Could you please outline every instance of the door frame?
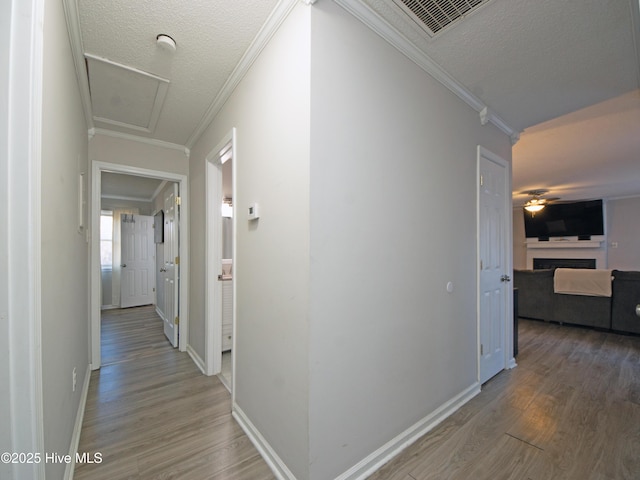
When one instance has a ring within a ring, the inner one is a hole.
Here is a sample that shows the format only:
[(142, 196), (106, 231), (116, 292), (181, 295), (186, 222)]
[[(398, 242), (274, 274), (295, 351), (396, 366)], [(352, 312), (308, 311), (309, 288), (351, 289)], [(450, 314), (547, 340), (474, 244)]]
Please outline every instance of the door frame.
[(90, 243), (90, 340), (91, 370), (100, 369), (101, 363), (101, 307), (100, 243), (98, 234), (100, 225), (101, 195), (101, 178), (103, 172), (129, 174), (175, 182), (179, 184), (179, 194), (181, 199), (179, 225), (180, 285), (179, 284), (180, 324), (179, 351), (186, 351), (188, 342), (189, 320), (188, 302), (189, 296), (189, 204), (188, 183), (186, 175), (125, 165), (106, 162), (92, 161), (91, 217), (90, 224), (92, 233)]
[[(222, 197), (222, 165), (220, 157), (220, 152), (231, 143), (232, 155), (232, 194), (233, 198), (232, 235), (233, 267), (232, 285), (233, 290), (232, 327), (232, 348), (231, 353), (232, 371), (235, 376), (236, 318), (236, 294), (237, 264), (236, 232), (237, 228), (236, 187), (237, 156), (236, 145), (236, 129), (232, 128), (218, 143), (206, 157), (206, 236), (205, 245), (207, 271), (206, 276), (205, 315), (205, 375), (215, 375), (220, 373), (222, 368), (222, 310), (218, 308), (212, 308), (214, 304), (220, 305), (222, 300), (222, 286), (218, 278), (222, 257), (222, 217), (220, 205), (215, 208), (213, 202)], [(235, 392), (235, 381), (231, 381), (232, 400)]]
[[(481, 332), (481, 313), (480, 304), (481, 300), (480, 269), (480, 198), (481, 192), (480, 177), (482, 157), (504, 167), (506, 195), (505, 193), (504, 212), (505, 232), (503, 260), (507, 274), (513, 277), (513, 247), (509, 248), (513, 243), (512, 187), (512, 164), (478, 144), (477, 150), (476, 173), (476, 286), (477, 338), (477, 379), (480, 383), (481, 364), (480, 346)], [(505, 321), (502, 347), (505, 356), (504, 363), (506, 370), (517, 366), (513, 353), (513, 321), (508, 321), (510, 312), (513, 312), (513, 295), (504, 295)]]

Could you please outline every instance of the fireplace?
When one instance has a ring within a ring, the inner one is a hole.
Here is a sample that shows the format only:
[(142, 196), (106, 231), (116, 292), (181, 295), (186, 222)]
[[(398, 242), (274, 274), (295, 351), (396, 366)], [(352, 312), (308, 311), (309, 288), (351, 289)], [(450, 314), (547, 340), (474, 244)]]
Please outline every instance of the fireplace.
[[(560, 237), (544, 241), (528, 238), (525, 243), (526, 247), (526, 269), (552, 268), (557, 267), (607, 269), (606, 237), (602, 236), (592, 236), (592, 240), (579, 240), (575, 237), (567, 238)], [(537, 265), (533, 266), (536, 259)]]
[(533, 270), (541, 269), (564, 268), (571, 268), (596, 269), (596, 258), (587, 259), (589, 258), (533, 258)]

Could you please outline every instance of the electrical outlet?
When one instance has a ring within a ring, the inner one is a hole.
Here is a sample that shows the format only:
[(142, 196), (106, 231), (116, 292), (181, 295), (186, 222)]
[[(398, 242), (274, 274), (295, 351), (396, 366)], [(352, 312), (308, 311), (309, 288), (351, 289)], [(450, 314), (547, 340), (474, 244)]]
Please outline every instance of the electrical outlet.
[(74, 393), (76, 389), (77, 379), (77, 374), (76, 369), (74, 366), (72, 373), (72, 390)]

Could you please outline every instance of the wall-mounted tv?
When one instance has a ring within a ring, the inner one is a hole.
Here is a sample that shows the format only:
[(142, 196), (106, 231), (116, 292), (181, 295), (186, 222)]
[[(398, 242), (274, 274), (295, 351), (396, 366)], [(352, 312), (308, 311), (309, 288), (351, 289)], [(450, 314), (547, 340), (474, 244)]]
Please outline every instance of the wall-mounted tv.
[(603, 204), (602, 200), (591, 200), (587, 201), (548, 204), (544, 209), (534, 214), (524, 210), (525, 235), (528, 238), (536, 238), (545, 239), (551, 237), (567, 237), (571, 236), (586, 237), (594, 235), (604, 235)]

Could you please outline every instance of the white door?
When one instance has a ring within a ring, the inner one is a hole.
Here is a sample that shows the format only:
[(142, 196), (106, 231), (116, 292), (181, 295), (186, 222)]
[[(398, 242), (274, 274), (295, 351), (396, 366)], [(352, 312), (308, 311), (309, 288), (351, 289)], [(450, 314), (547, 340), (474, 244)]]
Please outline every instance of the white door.
[(121, 223), (121, 298), (120, 307), (125, 308), (135, 306), (154, 304), (155, 269), (153, 227), (153, 217), (149, 216), (127, 214), (122, 216)]
[[(166, 271), (165, 268), (165, 257), (164, 250), (165, 246), (164, 239), (164, 232), (163, 234), (163, 243), (156, 243), (156, 310), (160, 317), (164, 320), (166, 317), (165, 309), (166, 305), (164, 292), (165, 286)], [(154, 221), (154, 225), (156, 228), (160, 228), (164, 231), (164, 212), (162, 212), (162, 225), (157, 225)]]
[(510, 281), (508, 236), (509, 190), (509, 172), (507, 163), (480, 148), (479, 160), (478, 221), (479, 281), (479, 311), (480, 359), (479, 363), (480, 383), (484, 383), (506, 367), (507, 335), (507, 316), (512, 288)]
[(179, 328), (178, 282), (179, 278), (178, 236), (179, 214), (177, 203), (178, 193), (178, 187), (175, 183), (172, 189), (168, 190), (164, 199), (164, 304), (163, 308), (164, 314), (164, 333), (174, 348), (178, 346)]

